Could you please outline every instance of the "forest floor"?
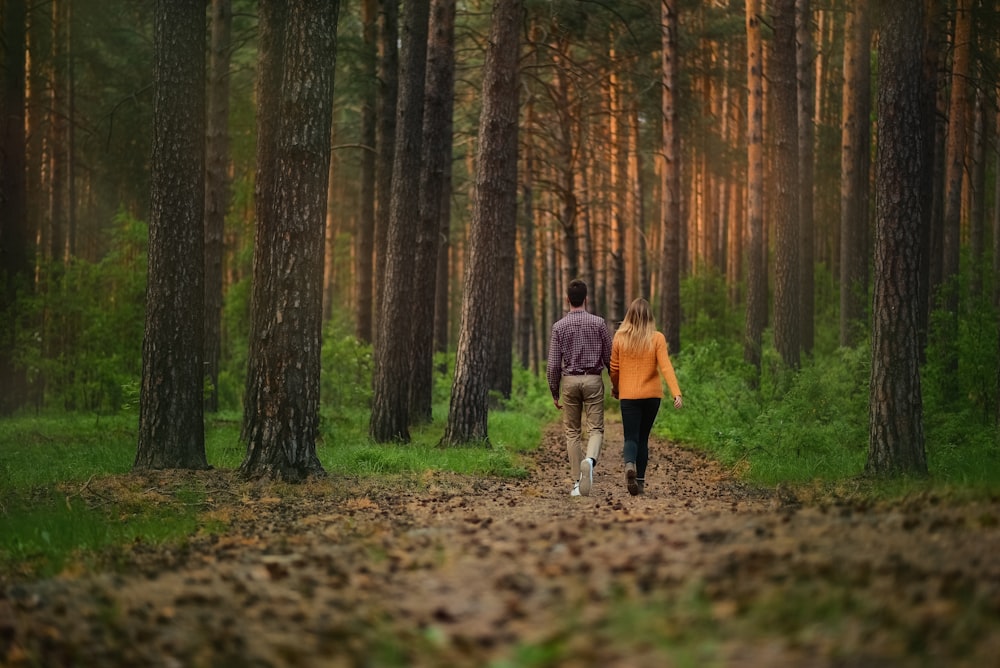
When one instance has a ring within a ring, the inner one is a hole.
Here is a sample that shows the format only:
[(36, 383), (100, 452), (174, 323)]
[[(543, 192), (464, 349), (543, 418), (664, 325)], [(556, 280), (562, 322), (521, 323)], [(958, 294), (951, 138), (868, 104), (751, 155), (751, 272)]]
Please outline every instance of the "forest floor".
[(1000, 646), (1000, 501), (957, 502), (926, 495), (885, 503), (862, 502), (835, 493), (750, 489), (697, 452), (653, 442), (645, 495), (629, 497), (620, 468), (621, 424), (611, 423), (590, 497), (572, 498), (560, 429), (548, 428), (523, 480), (466, 477), (438, 472), (421, 478), (327, 479), (288, 489), (237, 482), (232, 471), (165, 473), (92, 483), (73, 493), (96, 504), (128, 487), (168, 499), (195, 474), (208, 490), (203, 517), (226, 522), (220, 534), (200, 533), (179, 546), (165, 547), (136, 543), (106, 558), (104, 566), (35, 582), (0, 575), (0, 665), (13, 666), (854, 666), (997, 666)]

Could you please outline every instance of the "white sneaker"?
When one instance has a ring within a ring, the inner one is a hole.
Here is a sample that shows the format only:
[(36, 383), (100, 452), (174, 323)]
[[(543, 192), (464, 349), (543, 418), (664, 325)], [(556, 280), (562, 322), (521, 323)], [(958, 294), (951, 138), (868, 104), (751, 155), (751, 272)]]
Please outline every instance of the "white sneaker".
[(589, 496), (593, 485), (593, 463), (590, 458), (586, 458), (581, 463), (581, 474), (579, 484), (579, 488), (581, 496)]
[(580, 490), (579, 483), (577, 483), (571, 491), (569, 496), (579, 496), (581, 495)]

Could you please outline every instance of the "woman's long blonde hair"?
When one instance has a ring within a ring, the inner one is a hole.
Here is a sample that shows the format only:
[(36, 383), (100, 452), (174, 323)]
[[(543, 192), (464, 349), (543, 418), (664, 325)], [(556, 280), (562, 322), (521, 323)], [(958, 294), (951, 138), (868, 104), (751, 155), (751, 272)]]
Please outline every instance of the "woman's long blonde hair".
[(642, 298), (637, 298), (629, 306), (624, 318), (615, 335), (620, 341), (620, 345), (623, 352), (633, 353), (651, 349), (653, 336), (656, 331), (656, 325), (648, 301)]

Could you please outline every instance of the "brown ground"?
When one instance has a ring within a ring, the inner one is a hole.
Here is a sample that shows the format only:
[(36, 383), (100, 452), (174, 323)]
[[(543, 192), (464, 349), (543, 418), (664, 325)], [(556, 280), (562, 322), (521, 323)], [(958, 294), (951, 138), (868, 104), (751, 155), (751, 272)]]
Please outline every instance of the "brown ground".
[[(198, 535), (179, 548), (132, 546), (103, 572), (0, 587), (0, 665), (21, 666), (721, 666), (1000, 666), (1000, 501), (958, 504), (927, 496), (880, 506), (832, 498), (802, 501), (785, 492), (752, 492), (696, 453), (655, 442), (645, 496), (629, 497), (620, 470), (621, 426), (611, 423), (591, 498), (569, 498), (568, 466), (557, 430), (549, 430), (535, 458), (531, 477), (517, 481), (435, 474), (419, 481), (324, 480), (278, 495), (273, 487), (237, 485), (229, 472), (205, 472), (211, 514), (230, 523), (225, 535)], [(142, 480), (150, 494), (167, 493), (176, 480), (167, 474)]]

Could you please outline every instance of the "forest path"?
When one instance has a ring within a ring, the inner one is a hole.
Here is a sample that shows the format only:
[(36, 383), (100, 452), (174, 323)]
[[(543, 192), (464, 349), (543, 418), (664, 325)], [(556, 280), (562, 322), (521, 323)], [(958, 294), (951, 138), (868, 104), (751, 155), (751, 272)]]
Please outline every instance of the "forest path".
[[(1000, 501), (956, 505), (928, 496), (878, 506), (831, 500), (802, 502), (786, 493), (750, 491), (701, 454), (653, 441), (645, 495), (628, 496), (620, 464), (621, 426), (610, 419), (591, 497), (572, 498), (561, 429), (547, 428), (527, 479), (515, 481), (431, 473), (419, 485), (337, 479), (308, 483), (289, 497), (237, 487), (230, 471), (199, 472), (209, 490), (210, 514), (231, 525), (223, 535), (198, 535), (180, 547), (133, 546), (119, 554), (115, 570), (0, 588), (0, 665), (155, 666), (967, 666), (996, 665), (1000, 642)], [(177, 483), (168, 473), (149, 478), (150, 490)]]

